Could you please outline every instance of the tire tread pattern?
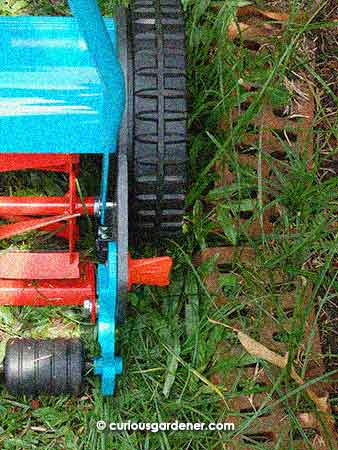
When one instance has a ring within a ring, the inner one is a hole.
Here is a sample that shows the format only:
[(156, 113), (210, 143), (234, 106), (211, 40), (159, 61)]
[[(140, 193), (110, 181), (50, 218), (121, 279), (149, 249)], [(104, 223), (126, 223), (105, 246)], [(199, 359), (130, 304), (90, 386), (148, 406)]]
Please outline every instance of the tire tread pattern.
[(153, 237), (176, 237), (180, 234), (185, 210), (185, 198), (187, 181), (186, 132), (187, 103), (186, 98), (186, 63), (184, 18), (179, 0), (137, 0), (132, 3), (130, 23), (133, 53), (134, 136), (133, 143), (133, 171), (132, 202), (131, 206), (133, 227), (140, 233)]

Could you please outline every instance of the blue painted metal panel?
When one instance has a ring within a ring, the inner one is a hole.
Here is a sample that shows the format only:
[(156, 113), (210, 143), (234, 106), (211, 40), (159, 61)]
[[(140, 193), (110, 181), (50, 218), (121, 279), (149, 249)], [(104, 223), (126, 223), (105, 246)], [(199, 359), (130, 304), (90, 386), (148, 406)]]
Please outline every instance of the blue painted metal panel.
[[(123, 77), (116, 51), (116, 28), (114, 19), (104, 19), (111, 40), (113, 52), (104, 64), (102, 59), (108, 56), (104, 52), (99, 61), (93, 60), (86, 41), (92, 37), (95, 30), (91, 28), (85, 36), (80, 32), (78, 23), (74, 17), (0, 17), (0, 152), (41, 153), (99, 153), (114, 152), (125, 101)], [(106, 83), (108, 66), (112, 67), (108, 86)], [(98, 34), (92, 50), (100, 43)], [(108, 99), (110, 103), (106, 101), (108, 90), (111, 94)], [(80, 26), (86, 26), (84, 21)], [(72, 0), (77, 4), (79, 0)]]
[[(113, 139), (115, 139), (118, 129), (111, 126), (110, 122), (115, 118), (117, 113), (120, 114), (118, 124), (120, 124), (122, 109), (114, 101), (114, 97), (118, 88), (122, 91), (124, 77), (117, 57), (117, 53), (109, 35), (96, 0), (67, 0), (70, 6), (74, 17), (76, 18), (81, 34), (84, 38), (90, 54), (91, 59), (94, 63), (101, 82), (101, 86), (103, 90), (104, 147), (110, 146)], [(116, 41), (116, 35), (113, 40)]]

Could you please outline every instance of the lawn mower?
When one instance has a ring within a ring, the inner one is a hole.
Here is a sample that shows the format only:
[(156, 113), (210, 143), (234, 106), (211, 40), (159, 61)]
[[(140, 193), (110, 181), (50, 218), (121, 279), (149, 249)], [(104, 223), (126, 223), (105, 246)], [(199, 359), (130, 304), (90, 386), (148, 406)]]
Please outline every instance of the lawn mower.
[[(133, 260), (128, 249), (129, 236), (138, 236), (139, 241), (154, 243), (164, 238), (176, 238), (180, 232), (184, 214), (186, 182), (186, 90), (184, 22), (179, 0), (135, 0), (129, 9), (119, 9), (114, 18), (103, 18), (95, 0), (69, 0), (72, 16), (20, 16), (0, 18), (0, 172), (21, 171), (43, 171), (59, 173), (67, 177), (68, 189), (63, 196), (0, 196), (0, 239), (5, 240), (32, 232), (53, 233), (65, 243), (65, 251), (21, 251), (8, 248), (0, 252), (0, 305), (15, 306), (82, 306), (97, 326), (100, 354), (93, 362), (95, 374), (101, 377), (101, 393), (107, 396), (114, 394), (116, 376), (123, 372), (123, 364), (115, 349), (116, 328), (125, 320), (128, 290), (134, 285), (168, 286), (172, 260), (168, 256)], [(80, 339), (70, 338), (47, 339), (13, 338), (8, 341), (3, 366), (6, 387), (13, 395), (78, 394), (83, 384), (85, 361), (83, 344)], [(101, 165), (100, 196), (82, 198), (76, 182), (81, 170), (80, 155), (95, 155)], [(93, 216), (96, 224), (96, 263), (83, 258), (78, 249), (81, 236), (78, 219), (85, 215)]]

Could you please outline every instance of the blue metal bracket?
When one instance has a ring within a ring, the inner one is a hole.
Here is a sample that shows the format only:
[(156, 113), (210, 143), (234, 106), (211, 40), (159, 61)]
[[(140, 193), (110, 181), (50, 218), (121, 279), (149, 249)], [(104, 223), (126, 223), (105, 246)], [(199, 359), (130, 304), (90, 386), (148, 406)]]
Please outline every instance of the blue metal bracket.
[[(96, 0), (68, 0), (73, 14), (76, 19), (100, 78), (103, 89), (103, 113), (104, 135), (104, 148), (111, 150), (105, 151), (103, 155), (101, 181), (101, 202), (102, 206), (101, 219), (101, 224), (105, 224), (105, 208), (107, 196), (109, 171), (109, 153), (115, 150), (116, 141), (118, 130), (113, 125), (116, 115), (116, 108), (120, 114), (119, 118), (121, 122), (123, 110), (120, 105), (116, 105), (116, 95), (124, 101), (124, 85), (122, 71), (118, 62), (116, 50), (113, 45), (97, 4)], [(117, 267), (118, 258), (116, 242), (110, 242), (108, 246), (108, 258), (106, 264), (99, 264), (97, 276), (98, 302), (98, 338), (101, 349), (101, 356), (95, 360), (95, 374), (101, 376), (101, 391), (103, 395), (113, 395), (115, 388), (115, 376), (122, 374), (123, 367), (122, 358), (115, 356), (116, 308), (118, 287), (117, 282), (118, 278)]]
[(95, 374), (101, 376), (101, 393), (108, 396), (114, 394), (116, 375), (122, 374), (123, 367), (122, 358), (115, 356), (115, 337), (117, 286), (117, 247), (115, 242), (110, 242), (108, 250), (108, 260), (106, 264), (99, 264), (98, 269), (97, 282), (98, 308), (98, 338), (101, 349), (101, 356), (95, 360)]

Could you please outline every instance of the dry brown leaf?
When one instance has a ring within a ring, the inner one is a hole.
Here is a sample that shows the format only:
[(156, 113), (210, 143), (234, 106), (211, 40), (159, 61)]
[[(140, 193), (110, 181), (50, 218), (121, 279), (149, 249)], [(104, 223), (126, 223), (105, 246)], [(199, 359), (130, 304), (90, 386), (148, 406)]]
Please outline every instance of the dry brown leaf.
[(228, 37), (232, 40), (236, 39), (237, 35), (241, 35), (243, 39), (247, 39), (248, 40), (258, 38), (258, 37), (269, 36), (272, 34), (273, 29), (267, 25), (257, 26), (240, 22), (239, 23), (231, 22), (228, 28)]
[[(240, 341), (242, 345), (246, 350), (250, 354), (258, 358), (263, 359), (280, 368), (284, 368), (287, 366), (288, 358), (287, 353), (284, 357), (272, 351), (263, 345), (242, 332), (238, 330), (237, 334)], [(310, 387), (306, 387), (305, 389), (308, 395), (315, 404), (317, 406), (318, 410), (324, 413), (327, 419), (330, 418), (331, 425), (333, 420), (331, 416), (328, 417), (329, 409), (328, 403), (327, 399), (319, 397), (314, 393)], [(305, 384), (305, 382), (297, 373), (292, 366), (290, 375), (297, 383), (301, 385)]]
[[(254, 16), (258, 17), (267, 18), (278, 21), (287, 21), (289, 17), (289, 14), (278, 11), (266, 11), (257, 7), (253, 5), (243, 6), (238, 8), (236, 14), (237, 17), (250, 16)], [(220, 3), (216, 2), (212, 4), (212, 8), (217, 11), (221, 10), (222, 4)]]
[[(270, 19), (277, 22), (286, 22), (290, 18), (288, 13), (273, 11), (266, 11), (255, 6), (245, 6), (243, 7), (239, 7), (236, 13), (236, 18), (241, 18), (244, 20), (238, 23), (234, 21), (230, 23), (228, 30), (228, 37), (233, 40), (240, 35), (245, 39), (252, 39), (260, 37), (269, 36), (273, 33), (274, 27), (272, 24), (266, 23), (263, 21), (266, 19)], [(302, 13), (297, 19), (302, 19), (303, 15)], [(249, 23), (246, 23), (245, 16)]]
[(270, 350), (266, 347), (250, 337), (241, 331), (237, 331), (238, 337), (243, 347), (252, 355), (265, 360), (278, 367), (282, 368), (286, 368), (288, 358), (286, 354), (284, 357)]
[(237, 17), (250, 16), (259, 16), (267, 18), (278, 21), (280, 21), (284, 22), (288, 20), (289, 16), (289, 14), (281, 12), (270, 11), (266, 11), (262, 9), (258, 8), (254, 6), (242, 6), (244, 7), (239, 7), (236, 13)]
[[(280, 368), (286, 368), (288, 360), (288, 355), (283, 356), (279, 355), (241, 331), (226, 325), (221, 322), (209, 319), (210, 323), (219, 324), (236, 332), (240, 342), (246, 351), (251, 355), (269, 362), (274, 365)], [(330, 433), (330, 437), (333, 442), (336, 438), (336, 435), (334, 431), (335, 422), (330, 412), (328, 398), (323, 398), (316, 395), (310, 387), (305, 387), (306, 393), (316, 406), (318, 410), (323, 413), (323, 417), (328, 426), (328, 430), (325, 430)], [(290, 376), (300, 385), (304, 385), (305, 381), (299, 376), (292, 366)]]
[(250, 25), (249, 25), (242, 23), (231, 22), (228, 28), (228, 36), (231, 40), (235, 39), (238, 35), (239, 34), (244, 34), (246, 30), (250, 29)]

